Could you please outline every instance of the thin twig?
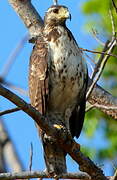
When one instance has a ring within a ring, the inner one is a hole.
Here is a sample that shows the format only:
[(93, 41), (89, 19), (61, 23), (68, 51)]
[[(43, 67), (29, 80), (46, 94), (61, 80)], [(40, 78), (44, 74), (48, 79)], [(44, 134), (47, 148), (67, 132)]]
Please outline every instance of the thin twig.
[(82, 48), (79, 48), (83, 51), (85, 51), (96, 54), (101, 54), (108, 55), (114, 57), (116, 57), (117, 59), (117, 55), (116, 55), (109, 53), (97, 51), (90, 50)]
[(113, 7), (115, 8), (116, 14), (117, 12), (117, 7), (114, 1), (115, 0), (112, 0)]
[(114, 106), (108, 106), (110, 107), (106, 106), (97, 104), (94, 104), (94, 107), (102, 108), (108, 110), (117, 110), (117, 105), (116, 107)]
[(115, 35), (115, 25), (112, 13), (112, 12), (111, 8), (109, 11), (111, 22), (112, 28), (112, 32), (114, 38)]
[[(32, 178), (40, 178), (38, 177), (43, 178), (50, 178), (50, 175), (44, 172), (34, 171), (24, 171), (26, 172), (11, 173), (1, 173), (0, 176), (0, 180), (8, 180), (19, 179), (23, 178), (21, 179)], [(68, 174), (63, 174), (60, 176), (58, 176), (59, 180), (60, 178), (65, 179), (81, 179), (86, 180), (90, 179), (90, 176), (88, 174), (84, 173), (66, 173)]]
[(27, 34), (25, 35), (24, 36), (16, 46), (15, 48), (11, 53), (7, 60), (6, 64), (4, 65), (2, 73), (0, 75), (2, 78), (6, 77), (9, 72), (10, 71), (13, 64), (19, 54), (23, 48), (25, 43), (27, 42), (28, 38), (29, 35)]
[(4, 120), (3, 122), (1, 118), (0, 120), (0, 143), (2, 143), (3, 149), (2, 157), (5, 159), (5, 166), (7, 163), (7, 167), (11, 167), (10, 168), (13, 172), (17, 171), (15, 172), (23, 171), (24, 169), (23, 163), (22, 162), (17, 152), (13, 143), (10, 138), (9, 133), (8, 135), (8, 131), (5, 125)]
[[(91, 79), (93, 80), (96, 75), (96, 74), (99, 70), (101, 64), (104, 57), (104, 53), (103, 55), (102, 53), (96, 65), (92, 74)], [(107, 51), (109, 48), (109, 46), (108, 46), (110, 42), (111, 41), (107, 40), (103, 49), (103, 52)]]
[(97, 42), (103, 46), (106, 45), (97, 37), (97, 33), (92, 27), (92, 32), (93, 36), (96, 40)]
[(88, 105), (86, 108), (85, 112), (87, 112), (94, 108), (102, 109), (109, 110), (117, 110), (117, 106), (109, 106), (101, 105), (96, 103), (92, 105)]
[(96, 64), (95, 60), (86, 53), (83, 54), (86, 56), (95, 66)]
[(33, 157), (33, 145), (31, 141), (30, 148), (30, 156), (29, 167), (29, 171), (33, 170), (32, 169), (32, 165)]
[(99, 79), (102, 73), (106, 63), (110, 55), (108, 54), (112, 54), (111, 53), (116, 44), (116, 38), (112, 43), (108, 51), (106, 56), (103, 58), (101, 64), (100, 62), (100, 67), (97, 73), (97, 75), (95, 79), (93, 81), (89, 89), (88, 90), (86, 97), (88, 99), (95, 85)]
[[(117, 110), (117, 106), (107, 106), (96, 104), (94, 104), (89, 107), (91, 108), (96, 108), (94, 107), (99, 108), (109, 110)], [(87, 111), (88, 111), (88, 110), (87, 109)]]
[(7, 110), (1, 111), (0, 112), (0, 116), (1, 116), (12, 113), (22, 110), (18, 107), (10, 109)]
[(3, 77), (0, 76), (0, 83), (8, 87), (9, 88), (10, 88), (17, 91), (18, 93), (24, 96), (28, 96), (28, 91), (25, 90), (15, 85), (10, 82), (6, 81)]
[(53, 4), (56, 5), (58, 5), (58, 0), (53, 0)]

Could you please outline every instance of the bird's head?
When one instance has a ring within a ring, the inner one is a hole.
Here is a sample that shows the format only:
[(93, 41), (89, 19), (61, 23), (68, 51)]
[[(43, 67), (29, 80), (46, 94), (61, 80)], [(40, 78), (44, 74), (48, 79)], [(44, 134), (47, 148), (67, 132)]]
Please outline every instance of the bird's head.
[(65, 24), (66, 20), (67, 19), (71, 19), (71, 15), (67, 7), (63, 6), (53, 5), (55, 6), (52, 6), (47, 10), (44, 21), (46, 22), (44, 23), (53, 24), (62, 24), (60, 25)]

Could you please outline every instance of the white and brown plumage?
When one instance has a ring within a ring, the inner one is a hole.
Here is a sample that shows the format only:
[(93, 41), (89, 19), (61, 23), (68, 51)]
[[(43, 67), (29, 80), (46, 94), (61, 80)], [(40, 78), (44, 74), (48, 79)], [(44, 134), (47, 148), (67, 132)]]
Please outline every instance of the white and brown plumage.
[[(48, 119), (56, 124), (60, 124), (66, 126), (73, 136), (79, 137), (83, 124), (85, 111), (85, 107), (86, 99), (85, 101), (87, 82), (87, 68), (86, 63), (82, 56), (82, 54), (73, 36), (66, 26), (65, 22), (67, 18), (70, 18), (70, 14), (67, 7), (63, 6), (51, 6), (46, 13), (44, 21), (44, 27), (42, 30), (42, 36), (38, 38), (35, 46), (33, 49), (32, 54), (30, 59), (29, 82), (29, 92), (32, 105), (44, 115), (50, 118)], [(66, 163), (65, 158), (66, 154), (56, 143), (53, 137), (48, 136), (45, 132), (41, 131), (41, 136), (43, 144), (44, 151), (44, 155), (47, 169), (49, 173), (60, 174), (66, 172)]]

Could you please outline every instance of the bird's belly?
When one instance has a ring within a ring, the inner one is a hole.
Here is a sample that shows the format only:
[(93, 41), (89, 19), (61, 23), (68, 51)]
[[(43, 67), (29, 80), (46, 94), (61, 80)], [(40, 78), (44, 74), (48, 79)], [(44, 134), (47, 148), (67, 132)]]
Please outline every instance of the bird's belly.
[[(83, 70), (81, 73), (81, 69), (83, 68), (79, 67), (82, 65), (79, 63), (75, 64), (77, 65), (69, 64), (71, 65), (65, 65), (63, 62), (63, 70), (62, 68), (58, 71), (53, 71), (53, 69), (50, 73), (51, 89), (50, 97), (49, 98), (49, 102), (50, 106), (52, 109), (52, 111), (59, 112), (65, 112), (66, 109), (70, 108), (74, 109), (75, 106), (78, 102), (78, 98), (77, 98), (82, 89), (84, 80), (84, 75)], [(64, 68), (65, 67), (67, 68)]]

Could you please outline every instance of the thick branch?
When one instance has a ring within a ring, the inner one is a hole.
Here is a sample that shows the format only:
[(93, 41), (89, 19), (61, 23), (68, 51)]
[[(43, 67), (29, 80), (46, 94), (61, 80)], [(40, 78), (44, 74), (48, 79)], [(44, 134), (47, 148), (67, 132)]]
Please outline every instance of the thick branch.
[[(5, 180), (20, 179), (35, 178), (48, 178), (50, 177), (49, 174), (45, 173), (46, 172), (31, 171), (24, 171), (26, 172), (12, 173), (1, 173), (0, 176), (0, 180)], [(68, 174), (63, 174), (60, 176), (56, 178), (71, 179), (79, 179), (86, 180), (90, 179), (89, 175), (85, 173), (66, 173)]]
[[(117, 107), (117, 97), (112, 96), (112, 95), (98, 85), (95, 85), (95, 86), (88, 100), (90, 104), (95, 105), (95, 104), (100, 105), (96, 107), (106, 114), (117, 120), (117, 109), (114, 107)], [(103, 106), (111, 107), (114, 106), (113, 110), (112, 108), (110, 109), (103, 108)], [(91, 81), (89, 78), (89, 86), (90, 88)], [(101, 106), (102, 104), (102, 108)]]
[(37, 111), (32, 106), (28, 104), (22, 99), (7, 89), (0, 85), (0, 95), (8, 99), (12, 102), (17, 106), (19, 107), (36, 121), (36, 122), (40, 127), (44, 131), (49, 135), (54, 137), (56, 141), (61, 147), (63, 149), (79, 164), (80, 171), (81, 170), (88, 173), (92, 178), (92, 179), (99, 180), (106, 180), (106, 178), (103, 174), (102, 170), (95, 165), (91, 160), (83, 155), (80, 151), (80, 149), (79, 144), (78, 144), (74, 141), (69, 133), (65, 127), (57, 125), (55, 122), (55, 124), (51, 124), (50, 121), (49, 122), (47, 118), (45, 118)]

